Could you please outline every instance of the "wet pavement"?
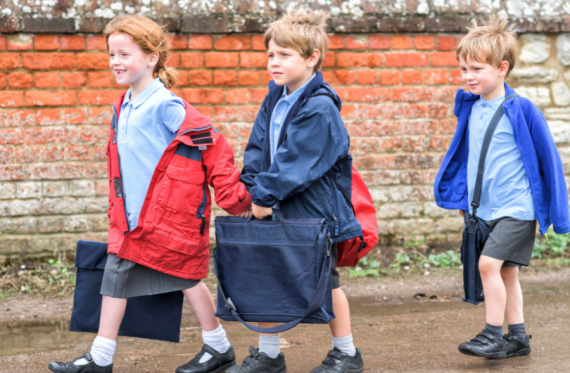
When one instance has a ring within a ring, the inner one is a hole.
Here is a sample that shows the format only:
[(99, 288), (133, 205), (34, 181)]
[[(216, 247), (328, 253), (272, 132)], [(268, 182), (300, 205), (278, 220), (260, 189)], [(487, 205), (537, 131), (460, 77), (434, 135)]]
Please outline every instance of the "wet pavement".
[[(392, 298), (380, 295), (350, 298), (353, 324), (353, 333), (357, 347), (361, 349), (365, 362), (366, 372), (548, 372), (570, 372), (570, 286), (528, 288), (525, 292), (525, 313), (528, 332), (533, 335), (531, 355), (503, 360), (489, 360), (465, 356), (457, 352), (457, 345), (475, 336), (484, 327), (484, 305), (475, 306), (461, 302), (459, 297), (419, 298)], [(68, 332), (68, 321), (59, 320), (45, 323), (20, 323), (0, 325), (0, 372), (48, 372), (47, 365), (51, 360), (68, 361), (88, 351), (95, 335)], [(175, 368), (191, 359), (202, 348), (201, 331), (191, 313), (186, 309), (183, 320), (180, 344), (119, 337), (114, 372), (174, 372)], [(281, 335), (289, 373), (306, 373), (319, 364), (330, 348), (330, 332), (326, 325), (303, 325)], [(240, 361), (246, 356), (248, 346), (257, 344), (256, 334), (235, 323), (224, 323)]]

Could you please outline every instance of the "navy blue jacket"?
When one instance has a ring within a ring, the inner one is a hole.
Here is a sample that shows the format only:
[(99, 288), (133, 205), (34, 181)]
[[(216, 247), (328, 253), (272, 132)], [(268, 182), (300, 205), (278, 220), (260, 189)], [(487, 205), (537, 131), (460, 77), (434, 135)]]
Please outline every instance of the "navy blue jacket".
[[(560, 157), (544, 116), (538, 107), (526, 98), (517, 97), (504, 104), (503, 108), (513, 127), (514, 138), (519, 149), (524, 166), (528, 176), (534, 203), (540, 233), (544, 235), (552, 223), (555, 233), (565, 233), (570, 232), (570, 224), (568, 198), (568, 192), (565, 180), (563, 167)], [(459, 120), (455, 134), (437, 175), (434, 187), (434, 192), (437, 205), (443, 208), (468, 210), (467, 170), (468, 152), (468, 122), (472, 107), (479, 97), (460, 89), (456, 95), (454, 111)], [(514, 92), (505, 82), (506, 96)]]
[[(332, 88), (324, 81), (320, 71), (305, 88), (303, 93), (291, 108), (285, 119), (277, 145), (278, 147), (272, 164), (270, 156), (270, 126), (272, 113), (283, 91), (283, 86), (277, 86), (273, 81), (269, 82), (269, 91), (256, 118), (245, 152), (241, 180), (249, 191), (255, 204), (264, 207), (272, 207), (279, 201), (280, 209), (287, 218), (325, 218), (334, 243), (362, 236), (362, 229), (339, 188), (348, 196), (351, 196), (352, 172), (352, 159), (349, 153), (350, 139), (340, 115), (341, 101)], [(327, 96), (319, 95), (324, 93), (330, 95), (333, 99)], [(335, 180), (339, 187), (335, 187)]]

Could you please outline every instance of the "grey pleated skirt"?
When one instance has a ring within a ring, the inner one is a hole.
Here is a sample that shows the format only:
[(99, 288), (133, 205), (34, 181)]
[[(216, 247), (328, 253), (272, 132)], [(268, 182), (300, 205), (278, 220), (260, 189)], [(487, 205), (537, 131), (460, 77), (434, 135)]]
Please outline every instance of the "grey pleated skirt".
[(114, 254), (109, 254), (107, 260), (102, 282), (101, 290), (101, 294), (116, 298), (127, 298), (165, 293), (187, 289), (194, 287), (201, 280), (194, 280), (184, 279), (163, 273), (136, 263), (118, 257)]

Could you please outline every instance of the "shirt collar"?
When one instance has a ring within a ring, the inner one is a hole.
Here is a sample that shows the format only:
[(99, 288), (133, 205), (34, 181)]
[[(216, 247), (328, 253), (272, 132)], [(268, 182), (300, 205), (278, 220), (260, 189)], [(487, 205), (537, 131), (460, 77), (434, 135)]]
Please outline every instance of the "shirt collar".
[(495, 110), (497, 110), (500, 104), (504, 101), (505, 97), (506, 96), (501, 96), (491, 100), (485, 100), (481, 95), (480, 98), (476, 104), (477, 107), (481, 107), (484, 105), (489, 106)]
[(287, 86), (284, 86), (283, 93), (282, 97), (281, 98), (288, 102), (291, 105), (293, 105), (299, 97), (304, 91), (307, 85), (313, 80), (316, 75), (317, 74), (313, 74), (309, 80), (301, 87), (294, 92), (289, 95), (287, 95)]
[(124, 101), (122, 107), (128, 103), (131, 103), (133, 107), (137, 108), (141, 105), (157, 90), (164, 86), (164, 85), (159, 78), (155, 78), (134, 100), (131, 101), (131, 87), (125, 96)]

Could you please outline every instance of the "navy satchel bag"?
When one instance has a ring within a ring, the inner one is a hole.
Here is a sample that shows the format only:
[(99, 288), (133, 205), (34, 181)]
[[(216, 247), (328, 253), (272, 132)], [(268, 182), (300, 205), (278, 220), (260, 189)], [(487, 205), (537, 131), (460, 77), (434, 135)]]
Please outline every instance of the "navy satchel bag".
[[(125, 314), (119, 330), (119, 335), (123, 336), (152, 339), (174, 342), (179, 342), (182, 311), (184, 297), (181, 291), (168, 293), (130, 298), (129, 297)], [(77, 268), (77, 273), (72, 315), (70, 325), (70, 331), (98, 333), (102, 299), (100, 292), (104, 270), (107, 259), (107, 244), (98, 242), (80, 240), (77, 245), (75, 264)]]
[[(334, 317), (332, 301), (331, 257), (330, 252), (332, 244), (325, 219), (286, 219), (280, 211), (273, 210), (279, 220), (260, 220), (226, 216), (220, 216), (215, 219), (216, 247), (214, 254), (214, 263), (218, 280), (217, 317), (226, 321), (239, 321), (253, 331), (268, 333), (279, 333), (292, 328), (301, 323), (321, 324), (330, 322)], [(274, 322), (285, 324), (272, 328), (261, 328), (250, 325), (245, 322)]]

